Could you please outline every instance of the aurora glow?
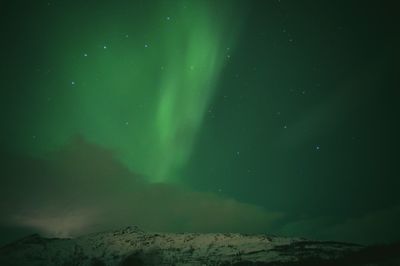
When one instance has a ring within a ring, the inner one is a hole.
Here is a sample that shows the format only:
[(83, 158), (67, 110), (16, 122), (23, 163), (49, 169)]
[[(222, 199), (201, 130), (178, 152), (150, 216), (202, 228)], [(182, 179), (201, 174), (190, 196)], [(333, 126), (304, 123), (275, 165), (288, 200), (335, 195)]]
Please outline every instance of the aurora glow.
[(166, 46), (165, 55), (165, 66), (160, 81), (160, 92), (157, 110), (156, 125), (157, 138), (156, 142), (157, 148), (156, 173), (150, 173), (158, 179), (170, 179), (172, 171), (184, 165), (190, 154), (195, 136), (201, 124), (215, 88), (215, 82), (226, 57), (224, 46), (233, 44), (223, 42), (226, 34), (221, 26), (210, 13), (207, 6), (199, 6), (187, 11), (187, 7), (182, 10), (176, 18), (183, 27), (182, 29), (167, 26), (164, 42)]
[[(220, 71), (233, 47), (238, 23), (231, 20), (235, 7), (221, 4), (216, 5), (209, 1), (174, 1), (174, 5), (167, 2), (145, 6), (144, 11), (151, 8), (152, 12), (124, 16), (112, 21), (103, 21), (104, 25), (87, 25), (76, 34), (72, 31), (60, 37), (54, 45), (58, 49), (56, 57), (61, 64), (63, 74), (57, 85), (64, 87), (62, 103), (53, 95), (52, 88), (56, 84), (42, 84), (47, 88), (41, 97), (57, 102), (57, 117), (35, 122), (36, 134), (46, 137), (48, 145), (33, 146), (33, 154), (44, 154), (56, 146), (60, 146), (76, 134), (116, 151), (122, 160), (129, 168), (153, 181), (171, 181), (179, 178), (179, 171), (187, 161), (205, 113), (214, 94)], [(73, 24), (85, 21), (86, 14), (78, 13)], [(74, 28), (74, 25), (66, 24), (65, 28)], [(46, 132), (57, 132), (57, 134), (50, 134), (46, 136)], [(47, 116), (47, 110), (42, 110), (42, 114)]]

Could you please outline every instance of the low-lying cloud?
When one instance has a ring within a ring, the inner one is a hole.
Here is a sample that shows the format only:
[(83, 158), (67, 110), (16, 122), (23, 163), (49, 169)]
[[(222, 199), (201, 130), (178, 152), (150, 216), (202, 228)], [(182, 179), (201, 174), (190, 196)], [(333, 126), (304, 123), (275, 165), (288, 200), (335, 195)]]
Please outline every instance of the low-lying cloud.
[(329, 217), (325, 216), (301, 218), (283, 223), (279, 229), (279, 233), (287, 236), (296, 235), (325, 240), (331, 240), (352, 242), (370, 244), (387, 243), (399, 241), (400, 237), (400, 232), (397, 227), (400, 223), (400, 205), (394, 206), (352, 217), (340, 218), (333, 216)]
[(86, 141), (81, 138), (77, 138), (62, 149), (54, 152), (42, 159), (5, 154), (1, 155), (5, 166), (0, 188), (1, 200), (1, 222), (3, 226), (28, 228), (47, 236), (68, 237), (101, 230), (113, 229), (128, 225), (136, 225), (146, 230), (154, 231), (231, 232), (254, 233), (268, 233), (282, 214), (269, 212), (260, 207), (239, 202), (233, 199), (211, 193), (198, 192), (177, 185), (145, 182), (145, 179), (131, 172), (116, 159), (113, 153)]
[(3, 167), (0, 183), (0, 244), (13, 240), (29, 233), (39, 233), (45, 236), (72, 237), (87, 233), (118, 228), (130, 225), (136, 225), (148, 231), (183, 232), (228, 232), (276, 234), (290, 236), (301, 236), (314, 239), (370, 243), (394, 241), (400, 239), (400, 235), (397, 226), (400, 222), (400, 206), (395, 206), (352, 217), (318, 216), (291, 217), (283, 213), (269, 211), (259, 206), (243, 203), (231, 198), (218, 194), (198, 191), (175, 184), (157, 183), (150, 183), (138, 175), (130, 171), (116, 158), (114, 153), (88, 142), (81, 138), (77, 138), (63, 148), (50, 154), (44, 158), (36, 158), (5, 153), (0, 154)]

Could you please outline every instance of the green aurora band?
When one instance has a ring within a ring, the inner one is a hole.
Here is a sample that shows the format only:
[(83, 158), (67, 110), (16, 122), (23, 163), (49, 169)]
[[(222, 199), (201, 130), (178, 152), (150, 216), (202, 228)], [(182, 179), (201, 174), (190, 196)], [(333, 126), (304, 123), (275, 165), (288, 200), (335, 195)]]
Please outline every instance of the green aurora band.
[[(34, 78), (35, 85), (42, 89), (41, 97), (52, 102), (41, 107), (39, 116), (28, 130), (38, 137), (23, 144), (36, 155), (44, 155), (49, 151), (63, 145), (77, 135), (115, 151), (120, 160), (133, 171), (144, 176), (149, 180), (157, 182), (171, 182), (179, 180), (179, 170), (184, 167), (189, 158), (204, 116), (215, 93), (219, 75), (235, 43), (238, 23), (234, 19), (236, 10), (231, 3), (214, 3), (210, 1), (173, 1), (173, 4), (166, 2), (146, 4), (138, 10), (122, 11), (123, 7), (111, 11), (119, 12), (118, 19), (114, 16), (105, 17), (101, 14), (92, 14), (92, 22), (85, 23), (85, 11), (78, 11), (73, 19), (65, 19), (54, 27), (62, 27), (70, 30), (51, 38), (53, 48), (46, 52), (54, 62), (45, 62), (58, 67), (50, 70), (59, 73), (55, 79)], [(52, 86), (65, 86), (56, 96)]]

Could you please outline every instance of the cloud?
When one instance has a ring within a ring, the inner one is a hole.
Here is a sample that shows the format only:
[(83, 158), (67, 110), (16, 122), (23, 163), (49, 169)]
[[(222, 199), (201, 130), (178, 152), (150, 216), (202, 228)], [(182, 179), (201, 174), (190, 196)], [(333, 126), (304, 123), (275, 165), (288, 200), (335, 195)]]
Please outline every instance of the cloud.
[(150, 231), (164, 231), (268, 233), (283, 214), (269, 212), (258, 206), (242, 203), (230, 198), (211, 193), (199, 192), (175, 184), (149, 183), (143, 178), (131, 172), (117, 160), (113, 152), (109, 151), (80, 138), (76, 138), (63, 148), (50, 154), (44, 158), (33, 158), (2, 153), (1, 159), (4, 164), (4, 176), (0, 181), (0, 223), (4, 226), (14, 226), (31, 229), (47, 236), (56, 236), (60, 237), (73, 236), (96, 231), (111, 229), (133, 224)]
[(323, 216), (298, 219), (285, 223), (279, 230), (281, 234), (287, 235), (300, 234), (307, 237), (311, 237), (317, 239), (343, 241), (367, 244), (388, 243), (398, 241), (400, 238), (400, 233), (398, 226), (400, 223), (400, 205), (396, 205), (394, 206), (369, 212), (359, 216), (342, 219), (333, 216), (329, 217)]
[(358, 216), (343, 218), (336, 216), (291, 216), (278, 212), (270, 212), (259, 206), (243, 203), (231, 198), (214, 193), (195, 191), (177, 184), (157, 183), (148, 183), (148, 179), (133, 173), (122, 164), (113, 152), (102, 148), (81, 138), (76, 138), (61, 149), (48, 154), (45, 158), (35, 158), (7, 153), (0, 154), (3, 174), (0, 180), (0, 235), (4, 238), (0, 242), (10, 241), (25, 234), (37, 232), (45, 236), (71, 237), (92, 232), (118, 228), (130, 225), (136, 225), (147, 231), (182, 232), (228, 232), (277, 234), (287, 236), (302, 236), (307, 238), (365, 243), (388, 242), (400, 239), (400, 233), (397, 228), (400, 223), (400, 205), (368, 212)]

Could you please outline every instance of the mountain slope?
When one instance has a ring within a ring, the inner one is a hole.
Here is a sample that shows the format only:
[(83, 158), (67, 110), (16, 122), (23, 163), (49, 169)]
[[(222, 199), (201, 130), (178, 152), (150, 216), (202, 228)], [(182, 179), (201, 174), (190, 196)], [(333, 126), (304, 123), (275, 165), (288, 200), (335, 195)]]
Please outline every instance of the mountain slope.
[[(61, 265), (99, 266), (103, 265), (122, 266), (145, 265), (343, 265), (364, 265), (362, 259), (355, 263), (353, 258), (365, 250), (362, 246), (351, 244), (333, 242), (311, 241), (299, 238), (289, 238), (261, 235), (221, 234), (206, 234), (184, 233), (180, 234), (168, 233), (146, 233), (135, 227), (128, 227), (120, 230), (92, 234), (72, 239), (53, 239), (43, 238), (38, 235), (30, 236), (0, 248), (0, 265), (34, 266)], [(375, 265), (393, 265), (391, 264), (371, 264)]]

